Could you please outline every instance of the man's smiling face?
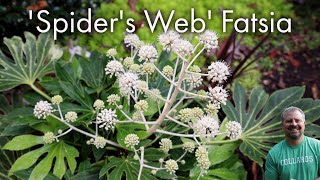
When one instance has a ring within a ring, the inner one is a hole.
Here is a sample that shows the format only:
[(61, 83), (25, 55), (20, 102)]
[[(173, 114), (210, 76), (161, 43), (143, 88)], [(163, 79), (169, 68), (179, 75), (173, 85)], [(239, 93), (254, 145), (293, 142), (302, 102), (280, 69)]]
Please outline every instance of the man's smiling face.
[(282, 123), (282, 129), (284, 132), (286, 137), (292, 139), (292, 140), (296, 140), (300, 138), (304, 133), (305, 127), (305, 121), (302, 114), (298, 111), (296, 110), (294, 111), (290, 111), (285, 113), (284, 119)]

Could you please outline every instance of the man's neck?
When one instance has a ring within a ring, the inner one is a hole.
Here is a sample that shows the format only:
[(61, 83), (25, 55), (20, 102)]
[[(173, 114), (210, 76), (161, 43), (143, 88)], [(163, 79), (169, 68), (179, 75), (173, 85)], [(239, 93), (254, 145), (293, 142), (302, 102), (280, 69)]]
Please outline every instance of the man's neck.
[(301, 137), (297, 139), (293, 139), (286, 137), (285, 138), (287, 143), (292, 146), (296, 146), (302, 143), (303, 139), (304, 139), (304, 135), (301, 136)]

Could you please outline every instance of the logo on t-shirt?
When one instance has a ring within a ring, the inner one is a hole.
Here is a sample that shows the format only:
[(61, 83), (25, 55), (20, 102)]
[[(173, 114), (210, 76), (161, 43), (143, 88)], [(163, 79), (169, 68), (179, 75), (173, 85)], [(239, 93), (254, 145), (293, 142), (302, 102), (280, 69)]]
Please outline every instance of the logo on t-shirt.
[(314, 157), (312, 156), (303, 156), (299, 157), (291, 158), (284, 159), (280, 161), (281, 166), (291, 165), (293, 164), (308, 163), (312, 163), (314, 161)]

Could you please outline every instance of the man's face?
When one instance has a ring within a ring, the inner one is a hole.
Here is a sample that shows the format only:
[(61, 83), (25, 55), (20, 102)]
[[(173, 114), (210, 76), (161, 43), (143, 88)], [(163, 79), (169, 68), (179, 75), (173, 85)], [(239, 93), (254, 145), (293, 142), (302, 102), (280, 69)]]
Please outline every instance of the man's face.
[(287, 137), (294, 140), (299, 139), (304, 133), (305, 127), (305, 123), (302, 114), (298, 111), (293, 111), (289, 112), (286, 112), (282, 124), (282, 129), (284, 132), (286, 137)]

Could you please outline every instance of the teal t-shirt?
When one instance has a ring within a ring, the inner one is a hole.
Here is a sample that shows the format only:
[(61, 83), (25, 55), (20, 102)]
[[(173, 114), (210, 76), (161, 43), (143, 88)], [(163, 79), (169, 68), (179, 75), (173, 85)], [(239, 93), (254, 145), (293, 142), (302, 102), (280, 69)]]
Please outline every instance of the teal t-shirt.
[(272, 148), (269, 152), (267, 158), (265, 170), (265, 175), (267, 180), (313, 180), (320, 176), (320, 141), (316, 139), (305, 136), (303, 142), (297, 146), (291, 146), (284, 140), (279, 143)]

